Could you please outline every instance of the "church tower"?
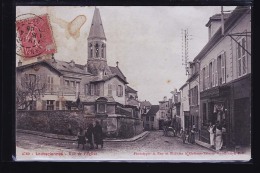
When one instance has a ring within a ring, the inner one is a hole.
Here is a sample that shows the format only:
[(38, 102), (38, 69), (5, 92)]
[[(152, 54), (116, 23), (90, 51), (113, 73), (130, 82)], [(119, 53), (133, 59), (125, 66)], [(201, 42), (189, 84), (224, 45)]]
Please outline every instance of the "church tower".
[(101, 76), (109, 74), (111, 74), (111, 72), (107, 64), (106, 53), (106, 38), (104, 30), (101, 19), (100, 13), (98, 8), (95, 8), (94, 15), (92, 21), (90, 30), (88, 38), (88, 59), (87, 64), (88, 72), (92, 73), (92, 74)]

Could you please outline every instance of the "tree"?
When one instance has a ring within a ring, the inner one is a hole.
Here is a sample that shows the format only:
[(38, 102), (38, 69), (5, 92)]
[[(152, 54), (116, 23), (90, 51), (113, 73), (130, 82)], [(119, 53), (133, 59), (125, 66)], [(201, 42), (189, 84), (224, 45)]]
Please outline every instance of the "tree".
[(17, 84), (16, 91), (16, 105), (17, 109), (19, 109), (26, 110), (29, 106), (33, 104), (34, 100), (35, 101), (45, 94), (47, 88), (46, 79), (43, 77), (39, 75), (31, 74), (25, 74), (25, 75), (21, 77), (20, 83)]

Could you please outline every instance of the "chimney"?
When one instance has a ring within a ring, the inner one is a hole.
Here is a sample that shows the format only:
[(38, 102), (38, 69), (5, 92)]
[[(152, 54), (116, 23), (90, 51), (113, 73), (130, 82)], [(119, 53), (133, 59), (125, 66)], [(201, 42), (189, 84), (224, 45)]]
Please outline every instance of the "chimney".
[[(221, 14), (216, 14), (211, 17), (209, 19), (208, 24), (207, 22), (206, 27), (208, 27), (208, 33), (209, 41), (212, 37), (217, 31), (220, 28), (221, 24)], [(224, 18), (224, 22), (230, 15), (230, 13), (225, 13), (223, 17)]]
[(21, 60), (19, 60), (18, 64), (18, 68), (20, 66), (22, 66), (22, 64)]
[(165, 95), (164, 97), (164, 101), (167, 101), (167, 97)]
[(85, 72), (88, 72), (87, 63), (84, 67)]
[(75, 67), (75, 63), (74, 60), (70, 60), (72, 61), (69, 63), (71, 67)]
[(119, 63), (119, 62), (117, 60), (116, 65), (117, 68)]

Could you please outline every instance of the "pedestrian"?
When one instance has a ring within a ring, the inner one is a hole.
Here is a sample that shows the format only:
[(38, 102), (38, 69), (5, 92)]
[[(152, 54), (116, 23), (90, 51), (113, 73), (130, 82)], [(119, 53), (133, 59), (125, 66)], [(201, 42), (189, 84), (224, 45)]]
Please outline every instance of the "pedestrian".
[(90, 148), (91, 149), (95, 148), (94, 147), (93, 142), (93, 125), (91, 122), (88, 126), (87, 130), (85, 136), (86, 134), (87, 142), (88, 144), (89, 142)]
[(215, 136), (215, 125), (211, 124), (213, 123), (211, 121), (210, 124), (208, 128), (208, 132), (210, 133), (210, 142), (211, 148), (214, 148), (215, 142), (214, 140)]
[(81, 144), (84, 146), (82, 148), (83, 150), (86, 143), (86, 140), (84, 131), (80, 126), (79, 131), (77, 135), (78, 139), (77, 138), (78, 143), (78, 147), (79, 149), (79, 145)]
[(103, 148), (103, 133), (101, 125), (100, 126), (99, 121), (96, 121), (95, 124), (94, 129), (93, 127), (94, 141), (96, 145), (96, 149), (98, 149), (98, 145), (101, 145), (101, 148)]
[(216, 127), (216, 136), (215, 143), (216, 149), (217, 151), (221, 150), (223, 144), (222, 135), (222, 128), (220, 124), (219, 123)]
[(222, 125), (222, 134), (223, 144), (223, 148), (226, 148), (227, 142), (227, 133), (225, 120), (223, 120)]
[(191, 136), (190, 139), (190, 143), (193, 144), (195, 143), (195, 132), (196, 128), (195, 130), (195, 125), (193, 125), (190, 132)]
[(68, 125), (68, 131), (69, 135), (70, 135), (74, 134), (72, 132), (72, 128), (70, 122)]

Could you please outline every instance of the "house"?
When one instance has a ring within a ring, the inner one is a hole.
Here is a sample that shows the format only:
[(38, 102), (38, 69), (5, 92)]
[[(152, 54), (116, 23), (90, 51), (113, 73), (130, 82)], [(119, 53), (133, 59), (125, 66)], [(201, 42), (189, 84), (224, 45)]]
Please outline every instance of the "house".
[(180, 92), (180, 103), (181, 101), (180, 110), (181, 127), (181, 128), (185, 129), (189, 127), (191, 123), (190, 122), (190, 113), (189, 96), (189, 83), (186, 82), (179, 90)]
[[(51, 58), (41, 59), (39, 58), (37, 62), (24, 65), (19, 61), (17, 69), (17, 86), (20, 92), (29, 86), (35, 90), (34, 94), (35, 98), (27, 94), (26, 99), (30, 103), (28, 107), (24, 104), (18, 105), (18, 109), (35, 110), (64, 110), (79, 109), (84, 111), (87, 116), (98, 116), (105, 117), (111, 115), (117, 114), (129, 116), (140, 117), (139, 115), (135, 115), (136, 110), (136, 103), (129, 102), (128, 97), (129, 95), (137, 99), (137, 91), (127, 86), (128, 83), (126, 78), (119, 67), (118, 62), (115, 67), (108, 66), (106, 48), (107, 41), (102, 23), (100, 13), (98, 8), (95, 8), (94, 14), (88, 38), (88, 50), (87, 65), (77, 64), (72, 60), (69, 62), (61, 61), (56, 59), (54, 54)], [(135, 107), (126, 107), (127, 104), (131, 105)]]
[[(209, 133), (207, 132), (207, 128), (210, 122), (218, 122), (225, 125), (227, 131), (225, 144), (230, 146), (241, 145), (250, 146), (251, 102), (251, 11), (250, 7), (245, 6), (241, 7), (236, 7), (234, 11), (227, 18), (224, 23), (224, 35), (222, 35), (222, 31), (219, 20), (214, 20), (210, 19), (207, 25), (210, 32), (215, 34), (211, 34), (208, 42), (200, 52), (193, 60), (194, 63), (199, 62), (199, 75), (193, 75), (194, 80), (193, 86), (197, 85), (196, 81), (199, 77), (199, 93), (195, 95), (195, 100), (198, 94), (199, 96), (200, 102), (198, 103), (200, 107), (199, 114), (199, 138), (201, 141), (209, 143)], [(216, 27), (215, 32), (211, 32), (213, 24)], [(195, 111), (197, 110), (196, 101), (193, 106)], [(194, 110), (191, 114), (195, 114)]]
[(172, 93), (172, 104), (171, 109), (172, 115), (172, 119), (175, 124), (175, 126), (179, 131), (181, 127), (181, 115), (180, 111), (181, 107), (181, 96), (180, 92), (176, 91), (178, 90), (176, 89), (170, 93)]
[(159, 130), (159, 105), (151, 105), (151, 108), (145, 115), (143, 119), (144, 125), (145, 130)]

